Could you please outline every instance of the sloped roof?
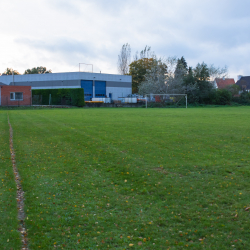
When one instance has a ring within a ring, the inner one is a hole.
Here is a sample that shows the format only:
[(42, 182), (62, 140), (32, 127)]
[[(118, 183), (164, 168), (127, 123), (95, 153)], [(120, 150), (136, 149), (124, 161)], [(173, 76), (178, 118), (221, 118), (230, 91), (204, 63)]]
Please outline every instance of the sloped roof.
[(250, 76), (244, 76), (239, 80), (238, 80), (236, 84), (241, 87), (243, 86), (241, 85), (245, 85), (247, 89), (250, 89)]
[(222, 89), (227, 87), (227, 86), (235, 84), (235, 80), (232, 78), (223, 78), (225, 79), (221, 78), (216, 78), (215, 80), (218, 87), (218, 89)]
[(0, 86), (2, 86), (7, 85), (5, 84), (1, 82), (0, 81)]

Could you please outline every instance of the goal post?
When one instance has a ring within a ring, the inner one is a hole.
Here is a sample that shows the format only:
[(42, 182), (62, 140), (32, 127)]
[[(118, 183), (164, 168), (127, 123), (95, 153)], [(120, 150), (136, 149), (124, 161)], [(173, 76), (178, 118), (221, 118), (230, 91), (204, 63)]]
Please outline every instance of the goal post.
[(187, 94), (146, 94), (145, 96), (145, 100), (146, 108), (147, 108), (149, 103), (162, 103), (160, 104), (174, 103), (178, 104), (183, 97), (185, 97), (186, 100), (185, 101), (186, 109), (187, 107)]

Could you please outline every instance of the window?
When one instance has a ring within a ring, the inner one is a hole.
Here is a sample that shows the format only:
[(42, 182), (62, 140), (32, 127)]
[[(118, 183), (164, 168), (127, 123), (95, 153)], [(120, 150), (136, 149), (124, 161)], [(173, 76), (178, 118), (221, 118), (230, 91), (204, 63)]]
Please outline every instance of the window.
[(23, 93), (21, 92), (11, 92), (10, 95), (10, 100), (23, 100)]

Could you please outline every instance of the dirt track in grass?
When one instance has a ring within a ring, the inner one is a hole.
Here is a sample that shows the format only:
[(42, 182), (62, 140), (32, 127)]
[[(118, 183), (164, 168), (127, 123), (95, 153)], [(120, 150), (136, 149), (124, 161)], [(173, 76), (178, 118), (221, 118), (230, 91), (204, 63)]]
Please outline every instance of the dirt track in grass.
[(24, 202), (24, 192), (22, 188), (20, 175), (16, 165), (15, 153), (14, 149), (13, 140), (13, 130), (8, 117), (9, 131), (9, 137), (10, 149), (12, 165), (15, 178), (16, 186), (17, 190), (17, 194), (16, 196), (18, 213), (19, 227), (18, 229), (21, 235), (22, 246), (22, 250), (29, 250), (28, 245), (27, 231), (26, 228), (25, 221)]

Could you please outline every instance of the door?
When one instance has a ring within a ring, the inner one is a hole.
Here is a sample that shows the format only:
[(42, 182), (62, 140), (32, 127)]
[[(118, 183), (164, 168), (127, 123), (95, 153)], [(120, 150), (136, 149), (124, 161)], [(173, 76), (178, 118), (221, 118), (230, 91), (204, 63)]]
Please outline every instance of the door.
[(85, 89), (84, 90), (84, 93), (85, 101), (91, 101), (93, 97), (93, 81), (85, 80), (81, 80), (81, 88)]
[(100, 98), (105, 98), (106, 96), (106, 82), (104, 81), (95, 81), (95, 97)]

